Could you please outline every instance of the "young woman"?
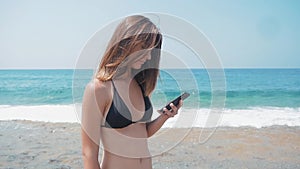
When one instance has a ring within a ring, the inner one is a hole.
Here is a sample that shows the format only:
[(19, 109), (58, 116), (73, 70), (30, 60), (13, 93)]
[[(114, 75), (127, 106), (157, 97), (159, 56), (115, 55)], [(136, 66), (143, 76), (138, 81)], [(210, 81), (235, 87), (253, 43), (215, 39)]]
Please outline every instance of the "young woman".
[[(126, 168), (135, 169), (152, 169), (151, 155), (148, 149), (147, 139), (158, 131), (167, 119), (176, 115), (178, 110), (183, 104), (181, 100), (177, 107), (171, 104), (171, 110), (164, 109), (164, 113), (155, 119), (151, 121), (153, 109), (150, 99), (150, 96), (155, 87), (159, 72), (160, 51), (162, 43), (162, 35), (154, 24), (146, 17), (139, 15), (134, 15), (125, 18), (117, 27), (109, 43), (93, 80), (86, 86), (83, 98), (82, 109), (82, 150), (85, 169), (122, 169)], [(98, 158), (100, 140), (102, 142), (103, 148), (103, 154), (100, 164)]]

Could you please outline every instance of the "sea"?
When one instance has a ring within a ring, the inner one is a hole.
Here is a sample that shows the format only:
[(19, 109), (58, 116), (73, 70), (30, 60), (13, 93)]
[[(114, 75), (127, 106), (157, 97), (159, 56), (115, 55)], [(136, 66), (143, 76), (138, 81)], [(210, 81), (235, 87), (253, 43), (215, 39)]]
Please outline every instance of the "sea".
[[(155, 89), (151, 95), (151, 100), (155, 109), (159, 109), (184, 92), (190, 93), (190, 97), (185, 100), (179, 116), (164, 125), (167, 127), (176, 126), (176, 120), (181, 116), (193, 116), (193, 127), (208, 127), (205, 121), (209, 119), (210, 114), (218, 114), (215, 126), (221, 126), (238, 127), (247, 126), (260, 128), (275, 125), (300, 126), (300, 69), (230, 69), (218, 70), (216, 75), (213, 70), (203, 69), (162, 69)], [(80, 122), (80, 107), (85, 86), (93, 77), (94, 71), (87, 69), (57, 69), (46, 70), (42, 69), (36, 70), (13, 70), (0, 70), (0, 120), (27, 120), (51, 122)]]

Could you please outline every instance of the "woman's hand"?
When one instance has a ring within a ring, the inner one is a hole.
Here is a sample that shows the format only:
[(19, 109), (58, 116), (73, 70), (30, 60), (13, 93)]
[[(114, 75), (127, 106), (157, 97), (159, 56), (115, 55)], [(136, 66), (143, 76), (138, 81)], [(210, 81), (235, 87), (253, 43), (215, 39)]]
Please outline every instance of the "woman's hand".
[(180, 100), (178, 105), (176, 106), (172, 104), (170, 106), (172, 111), (167, 110), (169, 109), (164, 108), (163, 111), (165, 112), (159, 111), (157, 112), (162, 114), (159, 117), (152, 121), (147, 123), (147, 129), (148, 137), (150, 137), (158, 131), (162, 126), (168, 118), (173, 117), (178, 113), (178, 109), (180, 109), (183, 104), (183, 102), (184, 101)]
[(168, 108), (163, 108), (164, 113), (163, 114), (167, 116), (169, 117), (167, 118), (173, 117), (177, 114), (179, 109), (182, 107), (183, 103), (183, 102), (184, 101), (180, 100), (178, 105), (176, 106), (172, 103), (170, 104), (171, 110), (166, 109)]

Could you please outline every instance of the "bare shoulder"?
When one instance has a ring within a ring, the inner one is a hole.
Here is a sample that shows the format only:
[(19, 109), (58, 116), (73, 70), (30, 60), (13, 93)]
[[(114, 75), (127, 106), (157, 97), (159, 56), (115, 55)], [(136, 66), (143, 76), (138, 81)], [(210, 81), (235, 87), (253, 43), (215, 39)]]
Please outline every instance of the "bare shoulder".
[(110, 101), (112, 97), (111, 94), (111, 83), (109, 82), (104, 82), (97, 79), (93, 79), (87, 84), (85, 88), (83, 100), (89, 102), (89, 103), (93, 102), (97, 102), (97, 105), (101, 107), (102, 110)]
[(111, 86), (109, 82), (104, 82), (97, 79), (94, 79), (92, 80), (87, 84), (85, 88), (85, 92), (90, 93), (100, 94), (106, 96), (110, 93)]

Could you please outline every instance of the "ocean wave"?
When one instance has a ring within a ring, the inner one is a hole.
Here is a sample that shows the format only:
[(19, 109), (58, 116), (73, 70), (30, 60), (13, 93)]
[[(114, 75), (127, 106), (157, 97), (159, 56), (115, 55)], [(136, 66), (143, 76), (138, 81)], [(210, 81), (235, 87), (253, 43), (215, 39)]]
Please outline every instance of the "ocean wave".
[[(295, 108), (285, 107), (252, 107), (248, 109), (234, 109), (212, 110), (207, 108), (199, 109), (192, 109), (182, 108), (177, 116), (168, 120), (163, 127), (185, 128), (194, 127), (214, 128), (215, 127), (243, 127), (245, 126), (258, 128), (276, 125), (296, 126), (300, 126), (300, 107)], [(81, 104), (69, 104), (67, 105), (46, 105), (30, 106), (22, 105), (24, 106), (0, 105), (0, 120), (26, 120), (50, 122), (59, 122), (80, 123)], [(160, 115), (154, 111), (153, 118), (154, 118)], [(157, 111), (157, 108), (153, 109)]]
[[(216, 113), (219, 113), (219, 117), (214, 114), (212, 110), (208, 109), (200, 109), (196, 110), (194, 109), (181, 110), (190, 113), (192, 112), (197, 113), (197, 117), (194, 122), (194, 127), (203, 127), (207, 128), (216, 127), (253, 127), (258, 128), (272, 126), (277, 125), (296, 126), (300, 126), (300, 107), (295, 108), (285, 107), (252, 107), (247, 109), (228, 109), (220, 110)], [(217, 123), (212, 123), (215, 125), (211, 125), (208, 121), (209, 117), (211, 121), (219, 122)]]
[(0, 105), (0, 120), (29, 120), (33, 121), (54, 122), (71, 122), (69, 123), (79, 122), (78, 117), (76, 113), (74, 105), (70, 104), (71, 105), (38, 105), (34, 106), (20, 105), (16, 106), (10, 105)]

